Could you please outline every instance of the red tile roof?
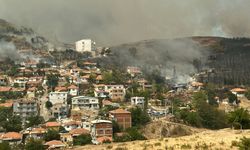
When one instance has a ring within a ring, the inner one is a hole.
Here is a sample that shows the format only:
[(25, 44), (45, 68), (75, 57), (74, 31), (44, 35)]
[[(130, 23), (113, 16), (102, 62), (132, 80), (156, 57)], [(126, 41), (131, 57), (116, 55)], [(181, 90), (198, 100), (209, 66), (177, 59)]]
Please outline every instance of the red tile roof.
[(104, 141), (108, 141), (112, 142), (113, 141), (112, 137), (103, 136), (105, 137), (101, 137), (97, 138), (98, 143), (103, 143)]
[(0, 87), (0, 92), (7, 92), (11, 91), (12, 88), (11, 87), (7, 87), (4, 86)]
[(81, 128), (78, 128), (71, 130), (69, 133), (76, 136), (78, 135), (85, 134), (89, 134), (89, 131), (87, 129)]
[(71, 85), (67, 88), (70, 89), (78, 89), (78, 87), (74, 85)]
[(68, 90), (66, 87), (62, 86), (58, 87), (57, 88), (56, 86), (55, 91), (60, 92), (64, 92)]
[(43, 145), (46, 145), (50, 147), (62, 147), (67, 146), (65, 144), (58, 140), (53, 140), (48, 142), (47, 142)]
[(57, 127), (61, 126), (61, 124), (57, 122), (49, 122), (45, 123), (45, 126), (48, 127)]
[(22, 139), (22, 134), (15, 132), (9, 132), (2, 135), (2, 137), (3, 140), (6, 139), (4, 140), (11, 139), (9, 140), (14, 139)]
[(13, 101), (7, 101), (9, 102), (2, 103), (1, 102), (0, 107), (12, 107), (13, 105)]

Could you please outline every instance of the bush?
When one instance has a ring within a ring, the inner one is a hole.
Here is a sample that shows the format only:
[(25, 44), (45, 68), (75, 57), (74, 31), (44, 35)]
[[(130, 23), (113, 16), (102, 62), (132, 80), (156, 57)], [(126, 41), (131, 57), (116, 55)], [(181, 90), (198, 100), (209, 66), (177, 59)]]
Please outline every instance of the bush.
[(44, 139), (46, 141), (59, 140), (60, 140), (60, 135), (58, 131), (54, 130), (47, 130), (49, 131), (45, 134)]
[(74, 138), (73, 141), (73, 145), (82, 145), (91, 144), (92, 142), (91, 141), (92, 139), (90, 134), (83, 134), (81, 135), (80, 135)]
[(250, 146), (250, 138), (243, 137), (239, 143), (238, 146), (240, 150), (249, 150)]

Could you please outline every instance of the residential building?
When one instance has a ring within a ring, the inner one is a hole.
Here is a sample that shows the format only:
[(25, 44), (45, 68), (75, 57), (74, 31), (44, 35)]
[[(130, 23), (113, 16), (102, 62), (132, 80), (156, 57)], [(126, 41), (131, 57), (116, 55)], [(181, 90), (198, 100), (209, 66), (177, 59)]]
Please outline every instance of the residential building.
[(26, 85), (28, 81), (28, 78), (26, 77), (19, 77), (15, 78), (13, 83), (15, 83), (12, 85), (20, 87), (21, 88), (26, 88)]
[(68, 92), (50, 92), (49, 96), (49, 100), (52, 104), (59, 103), (67, 104)]
[(91, 122), (92, 126), (91, 127), (91, 134), (93, 142), (94, 143), (98, 142), (97, 141), (97, 138), (102, 137), (111, 137), (112, 139), (113, 130), (112, 126), (112, 122), (108, 120), (94, 120), (92, 121)]
[(15, 101), (13, 105), (13, 112), (15, 115), (19, 115), (25, 122), (26, 118), (31, 117), (29, 116), (34, 116), (38, 115), (39, 109), (38, 111), (38, 106), (37, 102), (33, 99), (33, 100), (20, 99), (20, 100)]
[(44, 136), (46, 132), (46, 129), (40, 127), (38, 128), (33, 128), (25, 130), (23, 134), (24, 134), (26, 138), (42, 139), (43, 139)]
[(144, 102), (145, 98), (143, 97), (131, 97), (131, 105), (135, 105), (139, 106), (144, 107), (144, 104), (145, 100)]
[(77, 96), (78, 95), (78, 91), (79, 91), (78, 87), (74, 85), (70, 85), (68, 88), (69, 95), (73, 96)]
[(120, 108), (118, 108), (118, 109), (110, 111), (109, 110), (109, 115), (110, 119), (115, 120), (119, 125), (121, 127), (124, 129), (130, 128), (132, 125), (132, 123), (131, 112), (125, 110)]
[(72, 109), (99, 109), (99, 102), (98, 98), (85, 96), (80, 96), (76, 97), (73, 97), (72, 100)]
[(7, 78), (6, 78), (2, 76), (0, 76), (0, 85), (2, 86), (3, 85), (7, 85)]
[(65, 122), (61, 125), (64, 127), (66, 131), (70, 131), (77, 128), (81, 128), (81, 121), (68, 121), (66, 122)]
[(238, 97), (244, 97), (246, 92), (247, 92), (247, 90), (242, 88), (235, 88), (230, 91)]
[(105, 87), (105, 91), (109, 93), (109, 97), (114, 101), (123, 101), (125, 97), (126, 93), (126, 90), (124, 86), (122, 85), (106, 85)]
[(76, 51), (78, 52), (82, 52), (80, 53), (85, 52), (91, 52), (92, 50), (92, 40), (90, 39), (82, 39), (82, 40), (75, 42), (76, 47)]
[(141, 75), (142, 73), (140, 68), (139, 67), (129, 66), (127, 68), (127, 73), (131, 75), (133, 77), (138, 76), (136, 75)]
[(0, 134), (0, 142), (7, 142), (11, 145), (17, 144), (21, 144), (23, 136), (22, 134), (15, 132), (6, 132), (8, 133)]
[(46, 129), (50, 130), (54, 130), (59, 131), (59, 129), (61, 125), (59, 122), (46, 122), (44, 126), (45, 126)]
[(48, 149), (65, 149), (66, 145), (60, 141), (58, 140), (54, 140), (52, 141), (47, 142), (44, 144), (47, 148)]
[(61, 103), (55, 103), (51, 109), (51, 117), (53, 118), (57, 118), (61, 119), (63, 118), (67, 118), (68, 112), (69, 114), (69, 109), (67, 104)]
[(94, 85), (94, 96), (97, 97), (103, 98), (107, 98), (109, 95), (108, 91), (105, 91), (105, 86), (107, 85), (103, 84), (96, 84), (98, 85)]

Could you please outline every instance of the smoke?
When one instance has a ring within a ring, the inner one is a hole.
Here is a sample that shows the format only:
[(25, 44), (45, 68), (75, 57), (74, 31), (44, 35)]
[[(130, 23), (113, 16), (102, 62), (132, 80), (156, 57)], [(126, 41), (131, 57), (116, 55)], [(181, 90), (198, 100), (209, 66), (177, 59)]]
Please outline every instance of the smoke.
[(96, 41), (98, 45), (113, 45), (147, 39), (184, 37), (197, 35), (202, 36), (250, 36), (250, 19), (248, 16), (250, 12), (249, 6), (250, 0), (208, 0), (210, 1), (192, 0), (179, 1), (173, 0), (126, 0), (122, 1), (112, 0), (37, 0), (0, 0), (0, 17), (16, 24), (32, 27), (36, 31), (53, 40), (60, 40), (68, 42), (72, 42), (84, 38), (90, 38)]
[(170, 79), (173, 78), (174, 72), (175, 67), (177, 77), (176, 82), (179, 83), (187, 83), (190, 78), (191, 74), (197, 72), (197, 68), (195, 68), (194, 64), (194, 60), (198, 60), (200, 63), (198, 64), (205, 64), (209, 55), (209, 50), (204, 48), (196, 42), (189, 38), (183, 38), (179, 39), (171, 40), (162, 39), (150, 40), (133, 43), (125, 44), (113, 47), (110, 48), (114, 56), (110, 57), (111, 61), (105, 64), (114, 64), (119, 66), (123, 66), (125, 67), (130, 65), (139, 67), (144, 68), (144, 72), (150, 74), (158, 69), (160, 72), (159, 76), (165, 77)]
[(20, 57), (18, 53), (14, 44), (9, 42), (1, 41), (0, 42), (0, 60), (7, 58), (9, 58), (13, 60), (21, 59), (20, 58)]

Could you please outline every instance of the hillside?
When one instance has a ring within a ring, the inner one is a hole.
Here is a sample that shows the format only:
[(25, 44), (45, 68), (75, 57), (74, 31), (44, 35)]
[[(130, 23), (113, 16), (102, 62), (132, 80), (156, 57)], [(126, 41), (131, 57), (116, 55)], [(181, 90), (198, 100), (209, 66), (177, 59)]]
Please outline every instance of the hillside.
[(129, 65), (140, 66), (147, 73), (153, 72), (156, 70), (160, 70), (161, 75), (164, 77), (169, 77), (173, 76), (173, 68), (175, 68), (178, 76), (178, 82), (187, 82), (191, 74), (199, 72), (204, 72), (203, 76), (199, 76), (202, 82), (211, 82), (219, 84), (234, 85), (250, 84), (250, 64), (248, 63), (250, 59), (250, 39), (246, 38), (231, 38), (233, 39), (217, 37), (187, 37), (189, 38), (172, 39), (174, 40), (166, 39), (160, 39), (148, 40), (125, 44), (111, 47), (112, 56), (97, 59), (100, 65), (108, 67), (113, 66), (125, 67)]
[(221, 130), (208, 130), (193, 134), (193, 135), (186, 136), (173, 138), (169, 138), (155, 139), (143, 141), (138, 141), (121, 143), (117, 143), (98, 145), (96, 146), (90, 145), (79, 147), (75, 147), (74, 150), (86, 150), (90, 149), (101, 150), (112, 150), (110, 149), (117, 150), (149, 150), (156, 149), (160, 150), (171, 149), (177, 150), (175, 149), (211, 149), (234, 150), (239, 149), (231, 144), (236, 142), (234, 141), (238, 141), (244, 136), (249, 138), (250, 136), (250, 130), (239, 131), (235, 130), (227, 129), (223, 129)]

